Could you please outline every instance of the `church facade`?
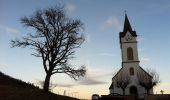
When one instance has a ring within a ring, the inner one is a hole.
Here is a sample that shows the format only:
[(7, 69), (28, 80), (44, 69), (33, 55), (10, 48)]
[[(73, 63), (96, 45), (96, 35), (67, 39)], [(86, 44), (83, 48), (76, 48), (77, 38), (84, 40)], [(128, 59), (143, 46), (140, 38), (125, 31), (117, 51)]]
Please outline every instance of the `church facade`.
[[(137, 38), (137, 34), (136, 31), (133, 31), (127, 16), (125, 13), (125, 18), (123, 32), (120, 32), (119, 34), (120, 44), (122, 60), (122, 65), (120, 70), (113, 76), (112, 81), (112, 82), (109, 89), (111, 94), (131, 95), (134, 95), (138, 97), (139, 98), (144, 98), (144, 94), (147, 92), (144, 87), (140, 86), (139, 84), (138, 77), (138, 73), (143, 73), (147, 76), (151, 78), (152, 78), (139, 64), (140, 62), (138, 56)], [(124, 92), (121, 87), (118, 86), (118, 84), (123, 85), (121, 84), (125, 85), (128, 84), (125, 87)], [(153, 93), (153, 89), (152, 90), (151, 88), (150, 93)], [(126, 83), (121, 83), (121, 81), (123, 81)]]

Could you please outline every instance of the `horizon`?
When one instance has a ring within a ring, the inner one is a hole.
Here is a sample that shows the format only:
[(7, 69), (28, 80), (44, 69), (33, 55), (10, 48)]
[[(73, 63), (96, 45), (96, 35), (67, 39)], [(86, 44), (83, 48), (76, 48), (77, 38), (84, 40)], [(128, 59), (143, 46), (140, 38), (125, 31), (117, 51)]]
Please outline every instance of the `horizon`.
[(90, 99), (93, 94), (97, 94), (102, 95), (109, 94), (109, 88), (113, 76), (121, 67), (121, 51), (119, 41), (119, 32), (123, 32), (123, 27), (125, 15), (125, 9), (133, 30), (135, 30), (138, 36), (137, 38), (138, 42), (138, 51), (140, 63), (140, 66), (145, 69), (150, 68), (155, 70), (159, 73), (161, 81), (154, 89), (154, 94), (160, 94), (160, 91), (163, 89), (165, 94), (170, 94), (170, 79), (167, 77), (170, 70), (169, 56), (170, 46), (168, 45), (168, 41), (170, 38), (170, 31), (169, 27), (170, 23), (169, 21), (170, 15), (168, 12), (170, 9), (170, 2), (169, 0), (153, 2), (155, 1), (137, 1), (133, 0), (127, 1), (114, 1), (110, 0), (106, 1), (88, 0), (82, 0), (78, 1), (72, 0), (49, 0), (51, 1), (39, 0), (36, 1), (32, 0), (26, 1), (18, 0), (14, 1), (7, 0), (3, 1), (0, 1), (0, 46), (1, 50), (0, 55), (0, 68), (2, 72), (15, 78), (20, 79), (24, 81), (33, 83), (39, 86), (39, 82), (44, 80), (45, 76), (45, 72), (43, 68), (41, 59), (31, 56), (32, 49), (28, 48), (11, 48), (10, 41), (11, 39), (20, 38), (28, 33), (34, 33), (34, 31), (29, 28), (25, 28), (20, 22), (20, 18), (24, 16), (30, 16), (38, 9), (43, 9), (60, 4), (65, 6), (68, 17), (80, 19), (84, 23), (85, 27), (84, 33), (86, 40), (81, 46), (81, 48), (76, 49), (75, 58), (70, 62), (74, 65), (86, 65), (87, 69), (87, 75), (83, 78), (77, 81), (75, 81), (66, 75), (62, 74), (57, 74), (53, 75), (51, 81), (53, 84), (57, 84), (57, 86), (53, 91), (54, 93), (63, 94), (65, 90), (67, 95), (76, 92), (78, 92), (74, 94), (80, 97), (78, 98)]

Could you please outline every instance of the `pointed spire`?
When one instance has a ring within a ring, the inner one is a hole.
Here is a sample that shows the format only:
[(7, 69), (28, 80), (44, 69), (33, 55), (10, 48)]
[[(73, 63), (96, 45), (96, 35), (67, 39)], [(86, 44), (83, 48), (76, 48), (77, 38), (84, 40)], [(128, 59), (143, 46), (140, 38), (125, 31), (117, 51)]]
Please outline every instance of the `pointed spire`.
[(125, 12), (125, 16), (124, 27), (123, 32), (130, 31), (131, 33), (132, 29), (130, 23), (127, 16), (126, 11)]
[[(126, 34), (128, 30), (132, 36), (137, 37), (136, 31), (133, 31), (127, 16), (127, 15), (125, 10), (125, 18), (123, 32), (120, 32), (119, 35), (120, 38), (125, 36)], [(121, 38), (120, 41), (121, 43)]]

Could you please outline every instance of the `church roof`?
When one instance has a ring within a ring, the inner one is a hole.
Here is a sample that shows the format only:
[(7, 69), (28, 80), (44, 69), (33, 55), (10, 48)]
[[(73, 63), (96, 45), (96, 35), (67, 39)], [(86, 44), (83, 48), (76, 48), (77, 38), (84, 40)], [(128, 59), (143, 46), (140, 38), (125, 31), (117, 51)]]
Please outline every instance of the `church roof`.
[(136, 37), (137, 36), (136, 31), (133, 31), (128, 18), (127, 15), (128, 14), (125, 14), (125, 18), (124, 25), (123, 32), (120, 32), (119, 34), (120, 38), (125, 36), (127, 32), (128, 30), (132, 36)]
[(112, 82), (109, 88), (109, 89), (113, 89), (113, 82)]
[[(139, 68), (151, 78), (153, 78), (150, 74), (146, 72), (143, 68), (139, 66)], [(120, 73), (123, 68), (123, 67), (113, 76), (112, 80)]]
[(154, 78), (152, 76), (141, 67), (139, 66), (141, 70), (145, 72), (146, 74), (152, 78)]
[(121, 69), (113, 76), (112, 81), (113, 79), (114, 78), (120, 73), (120, 72), (123, 68), (122, 66)]

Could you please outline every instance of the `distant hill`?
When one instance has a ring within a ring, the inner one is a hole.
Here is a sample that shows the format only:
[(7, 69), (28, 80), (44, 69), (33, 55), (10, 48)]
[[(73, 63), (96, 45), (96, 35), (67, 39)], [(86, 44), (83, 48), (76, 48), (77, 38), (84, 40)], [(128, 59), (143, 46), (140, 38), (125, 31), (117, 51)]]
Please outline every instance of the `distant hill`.
[(80, 100), (78, 99), (65, 96), (59, 95), (49, 92), (48, 93), (43, 91), (43, 90), (38, 87), (37, 87), (30, 83), (27, 83), (21, 80), (16, 79), (4, 74), (5, 73), (0, 72), (0, 100)]

